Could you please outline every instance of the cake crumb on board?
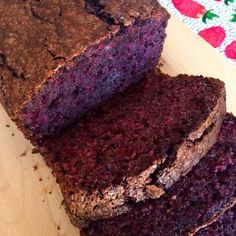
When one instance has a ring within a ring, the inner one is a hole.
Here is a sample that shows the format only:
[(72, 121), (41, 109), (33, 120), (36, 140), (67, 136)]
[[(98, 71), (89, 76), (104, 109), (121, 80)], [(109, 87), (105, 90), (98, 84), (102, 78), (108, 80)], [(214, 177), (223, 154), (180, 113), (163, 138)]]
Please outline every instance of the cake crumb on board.
[(36, 148), (33, 148), (31, 152), (33, 154), (38, 154), (39, 152), (40, 151)]
[(35, 172), (38, 168), (38, 166), (36, 165), (35, 166), (34, 164), (33, 169)]
[(21, 157), (23, 157), (27, 155), (27, 150), (23, 152), (22, 152), (20, 156)]

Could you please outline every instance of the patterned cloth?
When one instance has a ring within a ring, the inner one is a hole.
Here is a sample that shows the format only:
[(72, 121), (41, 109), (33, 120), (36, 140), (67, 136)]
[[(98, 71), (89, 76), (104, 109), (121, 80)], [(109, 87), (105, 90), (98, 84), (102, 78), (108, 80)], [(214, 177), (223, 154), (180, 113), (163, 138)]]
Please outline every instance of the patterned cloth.
[(236, 63), (236, 0), (159, 0), (160, 3), (170, 12), (175, 15), (179, 18), (186, 24), (195, 32), (197, 33), (221, 53), (232, 61)]

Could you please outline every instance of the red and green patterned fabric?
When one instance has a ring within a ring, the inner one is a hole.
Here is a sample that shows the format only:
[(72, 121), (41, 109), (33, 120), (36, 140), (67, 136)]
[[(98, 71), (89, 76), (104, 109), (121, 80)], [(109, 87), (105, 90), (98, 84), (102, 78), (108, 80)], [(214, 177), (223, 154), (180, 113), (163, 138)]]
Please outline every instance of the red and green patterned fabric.
[(198, 34), (221, 53), (226, 57), (236, 63), (236, 0), (159, 0), (162, 5), (167, 8), (167, 10), (178, 17), (194, 31)]

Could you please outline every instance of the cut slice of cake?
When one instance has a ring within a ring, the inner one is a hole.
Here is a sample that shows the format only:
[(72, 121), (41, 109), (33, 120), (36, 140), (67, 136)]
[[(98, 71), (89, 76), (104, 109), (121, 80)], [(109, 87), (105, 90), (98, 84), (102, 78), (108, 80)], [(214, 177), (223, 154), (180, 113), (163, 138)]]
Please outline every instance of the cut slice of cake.
[(159, 5), (158, 1), (148, 0), (129, 0), (125, 1), (115, 0), (71, 0), (63, 1), (59, 0), (29, 1), (1, 0), (0, 10), (0, 101), (10, 116), (27, 135), (34, 139), (39, 139), (48, 135), (52, 135), (81, 115), (118, 92), (123, 90), (140, 79), (139, 75), (155, 67), (162, 51), (166, 28), (169, 15), (164, 8)]
[(46, 140), (40, 149), (48, 165), (52, 168), (64, 196), (67, 211), (73, 223), (78, 226), (84, 225), (90, 221), (112, 217), (129, 211), (135, 203), (151, 198), (158, 198), (176, 181), (183, 175), (190, 171), (192, 167), (196, 165), (214, 143), (225, 114), (225, 91), (224, 84), (219, 80), (197, 76), (180, 75), (174, 78), (162, 74), (148, 73), (142, 82), (102, 105), (99, 109), (92, 111), (76, 124), (58, 135)]
[(109, 219), (97, 221), (90, 224), (84, 231), (84, 235), (89, 236), (108, 236), (112, 235), (121, 236), (185, 236), (189, 235), (206, 236), (235, 236), (235, 210), (233, 209), (227, 212), (214, 224), (205, 229), (201, 230), (197, 233), (199, 229), (213, 222), (236, 202), (236, 119), (233, 115), (227, 114), (215, 144), (208, 153), (191, 172), (184, 176), (167, 191), (165, 195), (158, 199), (146, 201), (132, 206), (130, 212)]

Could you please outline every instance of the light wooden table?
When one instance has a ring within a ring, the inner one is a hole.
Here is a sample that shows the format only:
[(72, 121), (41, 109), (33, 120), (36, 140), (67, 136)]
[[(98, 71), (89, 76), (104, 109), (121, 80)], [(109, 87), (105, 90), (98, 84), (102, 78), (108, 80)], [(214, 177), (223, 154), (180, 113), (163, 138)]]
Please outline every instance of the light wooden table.
[[(70, 223), (61, 204), (62, 198), (60, 192), (50, 171), (45, 165), (40, 155), (31, 153), (32, 147), (30, 144), (16, 128), (5, 112), (0, 106), (0, 207), (0, 236), (79, 236), (79, 230), (73, 227)], [(226, 82), (228, 111), (236, 113), (236, 65), (231, 64), (200, 38), (173, 16), (169, 23), (168, 30), (168, 34), (162, 58), (163, 64), (162, 71), (174, 75), (180, 73), (201, 74), (218, 78)], [(8, 123), (11, 127), (5, 127)]]

